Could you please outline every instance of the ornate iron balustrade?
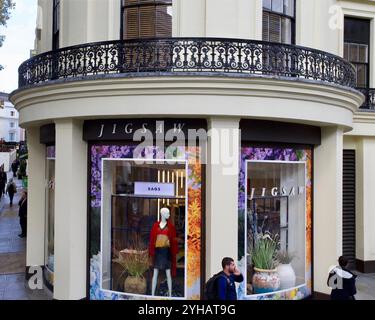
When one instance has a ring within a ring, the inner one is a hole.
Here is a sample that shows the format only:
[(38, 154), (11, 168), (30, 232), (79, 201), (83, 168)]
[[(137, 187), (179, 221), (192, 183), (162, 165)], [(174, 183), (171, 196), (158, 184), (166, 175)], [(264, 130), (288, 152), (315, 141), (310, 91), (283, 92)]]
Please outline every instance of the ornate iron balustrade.
[(214, 74), (271, 75), (270, 76), (307, 79), (351, 87), (355, 86), (355, 71), (353, 66), (345, 60), (337, 56), (318, 50), (297, 46), (250, 40), (210, 38), (167, 38), (161, 39), (118, 41), (112, 41), (86, 44), (64, 48), (38, 55), (24, 62), (19, 69), (19, 88), (59, 79), (84, 79), (97, 75), (143, 73), (173, 74), (177, 73)]
[(375, 110), (375, 89), (373, 88), (357, 88), (358, 91), (362, 92), (365, 96), (365, 101), (360, 108), (360, 110)]

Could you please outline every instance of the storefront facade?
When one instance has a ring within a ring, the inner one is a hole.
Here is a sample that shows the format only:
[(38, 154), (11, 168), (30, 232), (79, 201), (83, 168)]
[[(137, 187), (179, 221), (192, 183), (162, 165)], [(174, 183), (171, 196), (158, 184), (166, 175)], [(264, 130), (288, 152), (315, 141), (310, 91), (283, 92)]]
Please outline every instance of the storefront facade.
[[(54, 39), (59, 39), (60, 48), (24, 64), (20, 69), (20, 87), (11, 98), (19, 111), (21, 124), (28, 130), (29, 158), (29, 208), (27, 266), (44, 266), (45, 281), (53, 291), (55, 299), (203, 299), (204, 283), (220, 270), (222, 257), (233, 257), (246, 279), (236, 288), (240, 300), (306, 299), (316, 294), (330, 293), (326, 283), (328, 269), (343, 252), (343, 146), (359, 148), (358, 138), (348, 138), (348, 134), (369, 134), (356, 122), (364, 97), (354, 86), (355, 70), (346, 60), (327, 52), (296, 46), (295, 42), (341, 54), (332, 40), (338, 38), (338, 31), (330, 30), (318, 44), (309, 39), (310, 30), (300, 21), (311, 12), (320, 19), (329, 18), (327, 5), (320, 4), (312, 11), (307, 1), (297, 0), (294, 9), (289, 8), (283, 15), (295, 29), (292, 33), (285, 32), (281, 38), (290, 44), (253, 40), (261, 38), (261, 19), (250, 19), (253, 12), (267, 20), (277, 14), (277, 6), (239, 0), (239, 6), (234, 7), (224, 1), (179, 1), (163, 2), (164, 23), (172, 23), (172, 28), (160, 29), (182, 38), (136, 40), (123, 30), (121, 40), (117, 40), (118, 17), (111, 12), (130, 12), (130, 7), (117, 1), (89, 1), (83, 5), (89, 33), (72, 35), (67, 26), (80, 30), (79, 20), (70, 17), (79, 8), (70, 0), (55, 4), (62, 6), (60, 30), (54, 30)], [(256, 261), (259, 244), (268, 239), (275, 243), (274, 258), (268, 264)], [(50, 34), (46, 26), (38, 44), (40, 53), (48, 51)], [(98, 18), (104, 9), (113, 18), (107, 25)], [(43, 16), (52, 9), (49, 2), (40, 1)], [(164, 258), (155, 262), (155, 253), (167, 248)], [(164, 234), (160, 223), (164, 221), (169, 226)], [(238, 32), (237, 21), (246, 32)], [(90, 24), (99, 19), (102, 25)], [(222, 20), (228, 21), (223, 29)]]

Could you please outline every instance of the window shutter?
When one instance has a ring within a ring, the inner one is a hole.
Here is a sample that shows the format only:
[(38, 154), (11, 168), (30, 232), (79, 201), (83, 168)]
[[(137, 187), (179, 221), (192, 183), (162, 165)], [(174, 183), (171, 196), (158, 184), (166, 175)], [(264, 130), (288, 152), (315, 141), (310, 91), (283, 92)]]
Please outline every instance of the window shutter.
[(139, 37), (142, 38), (148, 38), (155, 37), (155, 6), (145, 6), (139, 8), (140, 15), (139, 33)]
[(124, 27), (125, 33), (125, 38), (127, 39), (131, 39), (138, 38), (139, 34), (138, 33), (138, 8), (134, 7), (135, 8), (127, 8), (125, 11), (125, 17), (124, 21), (125, 25)]
[(263, 41), (269, 41), (269, 13), (265, 12), (263, 12), (263, 26), (262, 37)]
[(273, 14), (269, 14), (269, 41), (272, 42), (281, 42), (281, 20), (279, 15)]

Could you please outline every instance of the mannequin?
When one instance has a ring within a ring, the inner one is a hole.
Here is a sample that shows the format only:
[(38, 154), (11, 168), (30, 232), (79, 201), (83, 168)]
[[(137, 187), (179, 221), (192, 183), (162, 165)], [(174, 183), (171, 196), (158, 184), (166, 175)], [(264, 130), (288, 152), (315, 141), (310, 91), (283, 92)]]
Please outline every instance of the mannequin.
[(170, 210), (165, 207), (160, 209), (160, 220), (154, 224), (151, 231), (150, 240), (149, 253), (153, 260), (154, 270), (152, 281), (152, 295), (155, 295), (159, 272), (159, 270), (165, 270), (167, 280), (169, 295), (171, 298), (172, 294), (172, 279), (176, 274), (176, 256), (178, 249), (176, 238), (176, 231), (174, 225), (169, 222), (170, 214)]

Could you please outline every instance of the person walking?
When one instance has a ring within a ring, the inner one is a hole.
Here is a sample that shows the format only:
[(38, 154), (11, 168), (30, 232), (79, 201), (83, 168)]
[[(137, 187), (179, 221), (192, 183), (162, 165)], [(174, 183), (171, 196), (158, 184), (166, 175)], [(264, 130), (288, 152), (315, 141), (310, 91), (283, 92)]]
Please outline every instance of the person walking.
[(21, 234), (17, 235), (22, 238), (23, 238), (27, 236), (27, 191), (24, 191), (18, 204), (19, 204), (19, 214), (21, 230)]
[(3, 167), (4, 166), (0, 167), (0, 199), (5, 193), (5, 189), (7, 182), (7, 175), (5, 171), (4, 173), (4, 169)]
[(357, 292), (356, 288), (356, 284), (355, 284), (357, 276), (351, 272), (347, 268), (348, 260), (345, 256), (340, 256), (338, 260), (340, 266), (335, 266), (330, 270), (327, 282), (327, 285), (332, 288), (331, 295), (331, 300), (355, 300), (355, 295)]
[(17, 172), (18, 168), (18, 165), (17, 160), (14, 160), (11, 166), (11, 167), (13, 174), (13, 178), (16, 177)]
[(8, 183), (6, 189), (6, 193), (8, 194), (10, 201), (10, 207), (14, 206), (13, 205), (13, 201), (14, 195), (17, 191), (17, 189), (15, 183), (13, 182), (13, 178), (11, 178)]

